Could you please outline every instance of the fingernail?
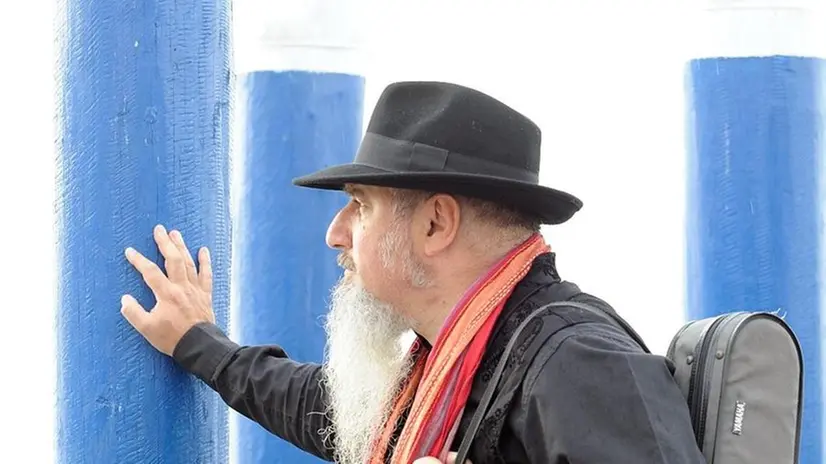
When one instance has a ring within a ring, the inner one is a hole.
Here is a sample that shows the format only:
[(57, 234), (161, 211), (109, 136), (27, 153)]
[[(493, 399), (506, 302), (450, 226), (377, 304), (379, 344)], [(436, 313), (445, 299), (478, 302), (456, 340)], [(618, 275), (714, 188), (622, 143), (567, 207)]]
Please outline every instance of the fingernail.
[(131, 258), (135, 254), (135, 250), (133, 248), (129, 247), (128, 246), (125, 250), (125, 255), (127, 258)]
[(122, 307), (125, 307), (128, 303), (129, 300), (127, 295), (123, 295), (121, 298), (121, 301)]
[(205, 259), (208, 260), (210, 259), (210, 256), (208, 248), (204, 247), (205, 248), (202, 248)]

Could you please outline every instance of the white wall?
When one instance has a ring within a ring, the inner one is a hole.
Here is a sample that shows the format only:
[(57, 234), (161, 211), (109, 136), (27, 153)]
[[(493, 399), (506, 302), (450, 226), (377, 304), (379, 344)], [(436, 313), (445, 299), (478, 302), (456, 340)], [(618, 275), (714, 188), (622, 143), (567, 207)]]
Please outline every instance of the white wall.
[[(544, 231), (557, 253), (562, 276), (610, 302), (636, 326), (652, 348), (663, 353), (670, 337), (682, 321), (683, 239), (682, 27), (685, 18), (672, 1), (611, 0), (474, 2), (423, 0), (416, 3), (389, 0), (365, 10), (362, 18), (369, 43), (367, 115), (383, 86), (393, 80), (432, 79), (455, 81), (490, 93), (534, 118), (544, 131), (543, 183), (569, 190), (584, 199), (585, 207), (569, 224)], [(0, 58), (5, 64), (0, 75), (0, 96), (5, 167), (0, 170), (0, 242), (3, 246), (0, 286), (5, 304), (0, 350), (4, 356), (0, 387), (4, 413), (0, 417), (0, 445), (6, 461), (44, 463), (52, 461), (54, 368), (53, 363), (53, 206), (52, 57), (51, 2), (12, 2), (0, 19)]]
[(0, 18), (0, 129), (3, 165), (0, 171), (0, 292), (2, 298), (0, 334), (0, 397), (3, 403), (0, 418), (0, 448), (3, 462), (49, 463), (52, 455), (52, 413), (54, 409), (53, 306), (54, 281), (52, 219), (54, 178), (52, 64), (52, 2), (13, 2)]

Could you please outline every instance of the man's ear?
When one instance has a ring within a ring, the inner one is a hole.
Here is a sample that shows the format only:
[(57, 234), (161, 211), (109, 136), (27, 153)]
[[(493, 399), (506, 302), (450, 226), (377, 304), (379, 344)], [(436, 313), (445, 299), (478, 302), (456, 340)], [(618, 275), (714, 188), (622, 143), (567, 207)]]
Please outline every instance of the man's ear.
[(422, 251), (427, 256), (433, 256), (445, 250), (454, 242), (458, 235), (461, 222), (461, 210), (459, 202), (452, 196), (445, 194), (436, 194), (428, 199), (420, 210), (422, 214), (420, 219), (424, 232)]

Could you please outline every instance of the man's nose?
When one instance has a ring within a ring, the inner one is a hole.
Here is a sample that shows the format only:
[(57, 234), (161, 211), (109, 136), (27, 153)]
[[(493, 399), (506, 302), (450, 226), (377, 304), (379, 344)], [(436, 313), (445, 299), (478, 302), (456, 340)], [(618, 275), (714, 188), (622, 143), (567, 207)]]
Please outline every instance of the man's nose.
[(348, 249), (352, 247), (352, 242), (349, 224), (350, 222), (346, 207), (338, 212), (329, 225), (326, 235), (326, 242), (329, 247), (335, 249)]

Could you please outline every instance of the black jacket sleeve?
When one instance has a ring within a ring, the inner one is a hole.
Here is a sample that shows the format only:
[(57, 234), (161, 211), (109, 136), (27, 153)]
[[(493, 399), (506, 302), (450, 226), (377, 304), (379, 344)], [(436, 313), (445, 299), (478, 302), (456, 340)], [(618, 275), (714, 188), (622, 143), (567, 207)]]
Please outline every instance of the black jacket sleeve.
[(288, 441), (298, 447), (324, 460), (332, 461), (331, 437), (324, 434), (331, 424), (326, 414), (327, 400), (321, 386), (321, 366), (317, 364), (299, 363), (289, 359), (283, 349), (277, 346), (241, 346), (231, 341), (216, 325), (203, 323), (195, 326), (186, 333), (174, 350), (173, 357), (178, 364), (213, 388), (229, 406), (243, 415), (253, 420), (272, 433)]
[(674, 380), (664, 358), (644, 353), (634, 342), (605, 324), (579, 324), (557, 333), (534, 359), (525, 381), (521, 407), (515, 430), (531, 463), (561, 464), (566, 463), (595, 464), (626, 463), (666, 464), (705, 464), (704, 460), (696, 444), (686, 402)]

